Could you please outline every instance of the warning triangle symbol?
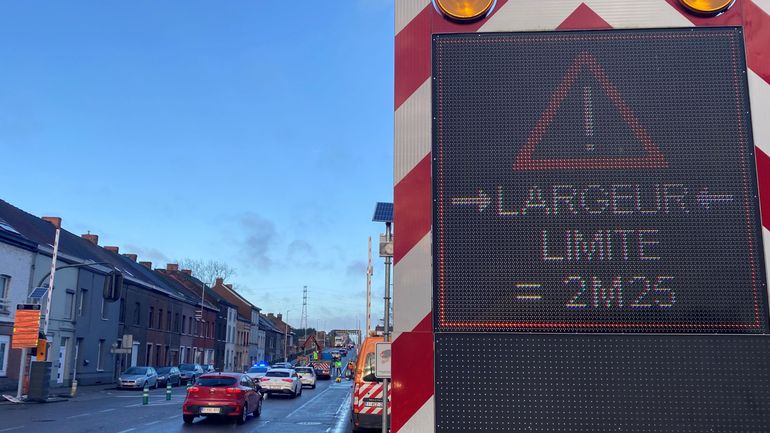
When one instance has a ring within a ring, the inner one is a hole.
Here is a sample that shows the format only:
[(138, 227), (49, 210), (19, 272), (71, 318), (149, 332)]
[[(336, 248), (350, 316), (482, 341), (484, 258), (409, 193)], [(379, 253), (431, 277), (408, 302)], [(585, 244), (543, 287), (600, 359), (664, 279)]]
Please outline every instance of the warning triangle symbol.
[(569, 67), (514, 162), (513, 169), (518, 171), (565, 169), (636, 169), (665, 168), (668, 164), (659, 148), (652, 140), (594, 56), (582, 52)]

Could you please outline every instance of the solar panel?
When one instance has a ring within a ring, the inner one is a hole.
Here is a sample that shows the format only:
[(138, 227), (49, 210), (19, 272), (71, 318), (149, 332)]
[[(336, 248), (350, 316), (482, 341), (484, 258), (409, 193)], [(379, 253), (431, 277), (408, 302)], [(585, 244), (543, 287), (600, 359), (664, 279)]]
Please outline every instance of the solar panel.
[(393, 221), (393, 203), (377, 202), (374, 214), (372, 221), (377, 222), (384, 222), (388, 223)]
[(37, 287), (32, 291), (28, 297), (31, 299), (38, 300), (42, 298), (47, 292), (48, 288), (46, 287)]

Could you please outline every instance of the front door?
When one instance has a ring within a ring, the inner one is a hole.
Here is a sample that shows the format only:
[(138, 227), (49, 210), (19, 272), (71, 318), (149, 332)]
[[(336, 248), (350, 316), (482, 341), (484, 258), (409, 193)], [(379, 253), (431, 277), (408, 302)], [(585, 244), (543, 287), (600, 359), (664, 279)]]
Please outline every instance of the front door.
[(10, 350), (9, 348), (10, 340), (9, 336), (4, 335), (0, 337), (0, 377), (7, 376), (7, 372), (8, 354)]

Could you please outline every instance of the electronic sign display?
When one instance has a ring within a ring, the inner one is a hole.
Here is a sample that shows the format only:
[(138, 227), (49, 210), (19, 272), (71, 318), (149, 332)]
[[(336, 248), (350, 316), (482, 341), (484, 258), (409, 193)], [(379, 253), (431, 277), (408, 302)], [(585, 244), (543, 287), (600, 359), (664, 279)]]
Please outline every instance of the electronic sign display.
[(433, 36), (433, 222), (434, 324), (436, 331), (661, 332), (670, 333), (767, 333), (767, 292), (742, 32), (741, 28), (712, 28), (560, 32), (439, 34)]

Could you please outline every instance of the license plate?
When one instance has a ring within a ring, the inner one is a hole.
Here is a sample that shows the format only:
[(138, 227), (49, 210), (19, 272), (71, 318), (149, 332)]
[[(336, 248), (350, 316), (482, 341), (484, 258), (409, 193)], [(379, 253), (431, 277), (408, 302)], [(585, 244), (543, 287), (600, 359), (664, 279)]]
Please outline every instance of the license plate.
[(382, 402), (380, 401), (365, 401), (364, 405), (367, 407), (382, 407)]
[(205, 408), (201, 408), (200, 412), (203, 414), (219, 414), (221, 410), (217, 407), (203, 407)]

